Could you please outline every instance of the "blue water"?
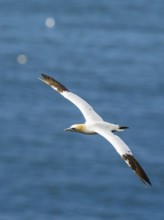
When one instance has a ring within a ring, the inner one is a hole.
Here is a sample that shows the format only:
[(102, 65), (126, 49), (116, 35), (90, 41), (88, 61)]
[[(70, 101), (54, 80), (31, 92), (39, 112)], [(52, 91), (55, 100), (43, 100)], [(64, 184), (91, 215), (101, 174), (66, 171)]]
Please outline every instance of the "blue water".
[[(163, 145), (164, 105), (164, 12), (164, 4), (163, 0), (151, 1), (141, 0), (135, 1), (127, 0), (123, 1), (107, 0), (96, 1), (86, 0), (81, 1), (67, 0), (54, 1), (50, 0), (21, 1), (1, 0), (0, 15), (0, 104), (0, 141), (1, 145), (0, 162), (0, 220), (44, 220), (48, 219), (63, 220), (122, 220), (126, 219), (141, 220), (149, 219), (164, 220), (164, 214), (163, 208), (164, 202), (164, 149)], [(63, 129), (75, 123), (83, 122), (83, 118), (78, 109), (50, 88), (37, 79), (41, 72), (47, 73), (60, 81), (67, 87), (87, 100), (105, 120), (131, 127), (127, 131), (119, 134), (130, 147), (138, 161), (142, 164), (152, 182), (153, 187), (145, 187), (126, 165), (108, 142), (100, 136), (88, 136), (64, 132)], [(56, 21), (53, 28), (46, 27), (45, 22), (48, 17), (52, 17)], [(28, 60), (22, 65), (18, 60), (19, 54), (24, 54)]]

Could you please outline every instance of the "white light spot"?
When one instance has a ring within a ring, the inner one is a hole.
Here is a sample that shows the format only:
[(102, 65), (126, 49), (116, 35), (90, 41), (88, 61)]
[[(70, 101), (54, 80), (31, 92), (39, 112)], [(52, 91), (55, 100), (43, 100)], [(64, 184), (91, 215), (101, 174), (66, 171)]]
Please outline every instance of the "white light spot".
[(53, 28), (55, 26), (55, 22), (54, 18), (50, 17), (48, 17), (45, 21), (45, 26), (48, 28)]
[(19, 64), (23, 64), (27, 63), (28, 58), (27, 57), (25, 54), (19, 54), (17, 57), (17, 61)]

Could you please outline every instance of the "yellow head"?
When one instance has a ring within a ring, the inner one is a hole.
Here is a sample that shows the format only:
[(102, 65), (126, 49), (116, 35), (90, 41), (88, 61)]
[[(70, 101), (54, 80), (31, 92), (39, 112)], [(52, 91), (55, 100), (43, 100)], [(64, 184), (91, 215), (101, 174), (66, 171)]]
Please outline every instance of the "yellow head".
[(77, 132), (84, 133), (86, 132), (86, 126), (83, 124), (75, 124), (70, 127), (65, 129), (65, 131)]
[(79, 132), (79, 133), (88, 134), (95, 134), (97, 133), (91, 130), (90, 129), (86, 124), (75, 124), (70, 127), (64, 130), (66, 131)]

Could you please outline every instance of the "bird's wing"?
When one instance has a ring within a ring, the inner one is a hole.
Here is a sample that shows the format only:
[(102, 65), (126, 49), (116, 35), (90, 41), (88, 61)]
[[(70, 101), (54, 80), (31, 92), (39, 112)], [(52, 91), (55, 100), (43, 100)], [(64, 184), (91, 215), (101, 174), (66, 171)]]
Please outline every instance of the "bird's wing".
[(111, 132), (111, 131), (101, 124), (102, 125), (97, 125), (94, 130), (100, 135), (104, 137), (106, 139), (113, 145), (116, 150), (124, 160), (127, 164), (135, 173), (145, 185), (147, 182), (150, 186), (151, 184), (151, 183), (145, 172), (141, 166), (138, 162), (134, 157), (130, 149), (129, 148), (121, 138)]
[(87, 102), (80, 97), (75, 94), (71, 92), (64, 86), (56, 80), (55, 79), (44, 74), (41, 74), (42, 76), (43, 77), (39, 79), (43, 81), (43, 82), (47, 84), (57, 91), (62, 95), (76, 106), (82, 113), (84, 117), (87, 122), (94, 121), (103, 121), (103, 120), (93, 109)]

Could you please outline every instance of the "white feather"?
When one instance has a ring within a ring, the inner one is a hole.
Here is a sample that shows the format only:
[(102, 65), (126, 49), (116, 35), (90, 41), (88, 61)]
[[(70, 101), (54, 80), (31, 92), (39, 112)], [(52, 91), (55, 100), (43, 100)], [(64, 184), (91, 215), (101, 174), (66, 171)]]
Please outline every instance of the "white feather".
[(111, 132), (112, 129), (109, 129), (108, 123), (104, 122), (100, 123), (95, 123), (94, 130), (97, 133), (102, 136), (106, 139), (113, 145), (116, 150), (121, 156), (127, 154), (133, 155), (132, 154), (132, 153), (128, 146), (125, 143), (120, 137), (116, 135)]

